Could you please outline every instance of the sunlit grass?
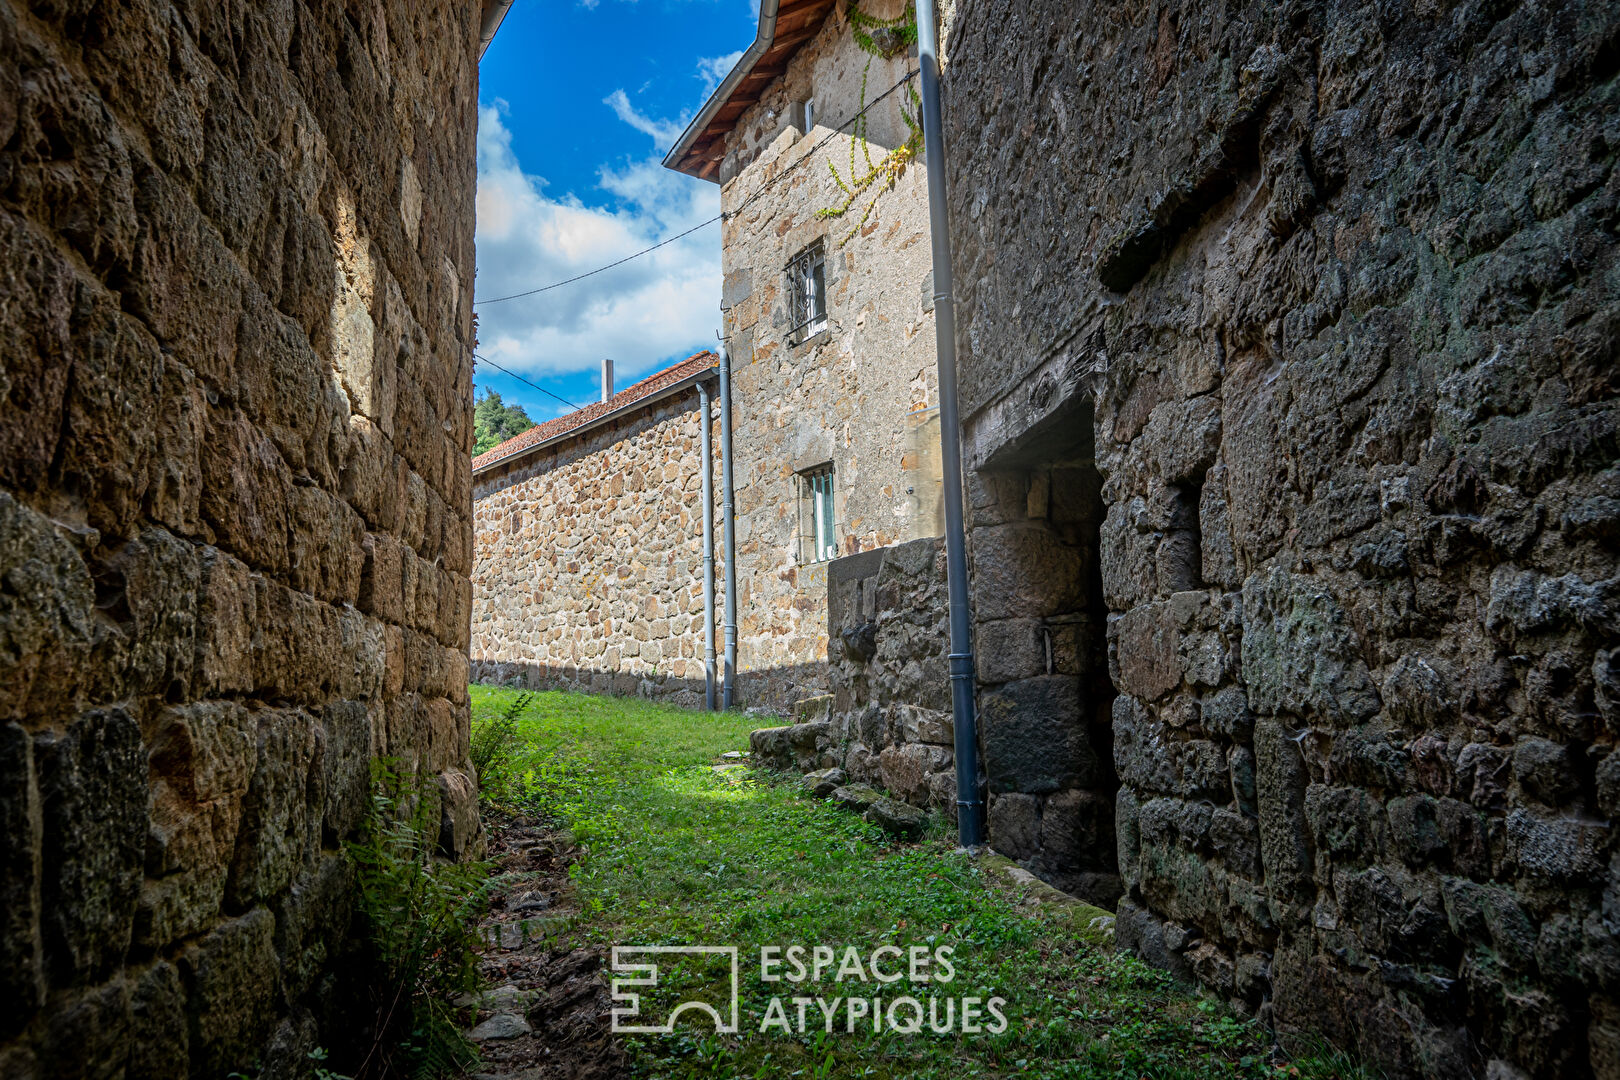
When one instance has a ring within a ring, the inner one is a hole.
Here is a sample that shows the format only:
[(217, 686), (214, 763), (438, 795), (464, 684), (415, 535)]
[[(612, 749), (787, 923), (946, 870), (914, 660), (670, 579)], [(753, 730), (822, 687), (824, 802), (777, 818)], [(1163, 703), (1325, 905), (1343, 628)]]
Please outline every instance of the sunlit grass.
[[(631, 1043), (639, 1075), (657, 1077), (951, 1078), (981, 1076), (1187, 1080), (1276, 1077), (1339, 1078), (1358, 1074), (1334, 1056), (1276, 1064), (1266, 1030), (1178, 987), (1163, 973), (1086, 941), (1086, 932), (1057, 913), (1019, 909), (979, 863), (955, 852), (949, 829), (937, 826), (920, 845), (897, 844), (873, 825), (759, 771), (714, 772), (726, 750), (746, 749), (752, 718), (667, 709), (643, 701), (542, 693), (522, 723), (505, 799), (566, 829), (583, 850), (572, 871), (582, 914), (542, 925), (560, 944), (700, 944), (739, 946), (742, 1031), (717, 1037), (706, 1023), (680, 1024), (672, 1035), (636, 1037)], [(759, 1031), (773, 996), (847, 997), (858, 996), (1003, 997), (1008, 1029), (998, 1034), (905, 1035), (864, 1025), (827, 1031), (813, 1018), (805, 1032)], [(808, 988), (764, 981), (758, 966), (760, 946), (853, 946), (865, 957), (883, 945), (954, 949), (955, 977), (949, 984), (822, 983)], [(668, 1005), (688, 994), (712, 1000), (729, 982), (711, 969), (683, 970), (673, 964), (648, 999), (649, 1008)], [(474, 686), (474, 716), (496, 712), (511, 692)]]

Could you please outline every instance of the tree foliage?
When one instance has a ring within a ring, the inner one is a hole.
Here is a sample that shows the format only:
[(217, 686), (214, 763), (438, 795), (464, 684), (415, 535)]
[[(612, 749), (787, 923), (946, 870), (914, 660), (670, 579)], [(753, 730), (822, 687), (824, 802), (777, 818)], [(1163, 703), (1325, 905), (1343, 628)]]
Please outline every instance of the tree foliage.
[(498, 391), (490, 389), (475, 403), (474, 425), (475, 441), (473, 455), (481, 454), (502, 442), (535, 426), (535, 422), (528, 416), (522, 405), (505, 405)]

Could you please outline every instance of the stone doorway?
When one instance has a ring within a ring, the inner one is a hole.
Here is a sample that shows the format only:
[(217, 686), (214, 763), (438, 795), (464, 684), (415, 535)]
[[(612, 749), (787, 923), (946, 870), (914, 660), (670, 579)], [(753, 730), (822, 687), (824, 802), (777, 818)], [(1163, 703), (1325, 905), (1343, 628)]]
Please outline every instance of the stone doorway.
[(1109, 675), (1100, 558), (1100, 530), (1104, 515), (1100, 476), (1094, 460), (1091, 405), (1085, 400), (998, 455), (974, 476), (973, 546), (981, 725), (991, 845), (1050, 883), (1094, 903), (1112, 906), (1121, 893), (1116, 854), (1114, 801), (1120, 784), (1114, 766), (1111, 714), (1114, 691)]

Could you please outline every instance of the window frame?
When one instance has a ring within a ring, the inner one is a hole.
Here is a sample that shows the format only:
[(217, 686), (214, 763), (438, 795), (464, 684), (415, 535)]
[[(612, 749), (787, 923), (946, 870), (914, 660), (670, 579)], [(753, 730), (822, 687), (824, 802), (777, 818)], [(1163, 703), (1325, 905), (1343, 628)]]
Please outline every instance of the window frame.
[(791, 324), (786, 334), (791, 343), (800, 344), (825, 331), (828, 326), (828, 310), (826, 260), (824, 242), (818, 239), (793, 256), (785, 269)]
[(834, 464), (830, 461), (798, 472), (799, 532), (799, 560), (802, 566), (828, 562), (839, 557), (839, 528), (836, 497), (836, 472)]

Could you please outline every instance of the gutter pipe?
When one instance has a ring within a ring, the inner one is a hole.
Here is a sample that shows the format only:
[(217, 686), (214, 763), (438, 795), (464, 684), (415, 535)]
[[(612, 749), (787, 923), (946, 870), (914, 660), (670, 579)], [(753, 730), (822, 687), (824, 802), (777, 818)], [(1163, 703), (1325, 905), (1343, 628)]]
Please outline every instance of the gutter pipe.
[(704, 632), (705, 644), (705, 709), (714, 712), (716, 701), (715, 592), (713, 470), (712, 457), (712, 421), (709, 391), (705, 382), (699, 382), (697, 386), (700, 414), (702, 515)]
[(722, 509), (725, 583), (724, 618), (723, 708), (730, 711), (735, 701), (735, 676), (737, 640), (737, 592), (732, 433), (731, 374), (729, 347), (722, 341), (719, 356), (719, 374), (721, 421), (722, 487)]
[(983, 844), (983, 802), (979, 792), (975, 696), (975, 674), (965, 541), (952, 267), (939, 82), (938, 29), (934, 0), (916, 0), (925, 156), (930, 215), (940, 412), (949, 609), (951, 686), (960, 846), (971, 850)]
[(478, 56), (480, 61), (491, 43), (514, 0), (485, 0), (482, 10)]

